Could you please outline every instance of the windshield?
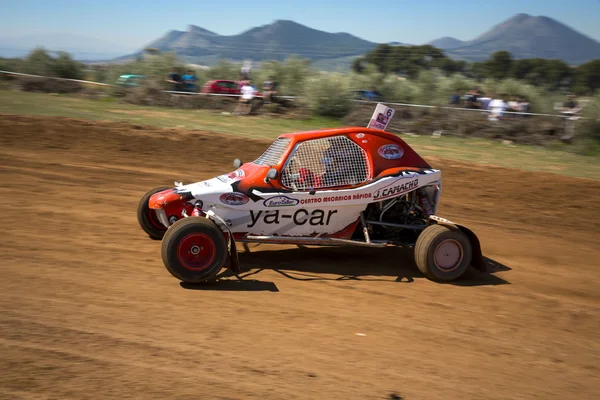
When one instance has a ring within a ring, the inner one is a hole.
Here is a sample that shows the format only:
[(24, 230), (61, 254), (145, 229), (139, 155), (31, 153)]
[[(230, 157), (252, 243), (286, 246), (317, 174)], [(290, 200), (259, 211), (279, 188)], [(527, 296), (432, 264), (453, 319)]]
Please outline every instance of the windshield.
[(272, 166), (277, 164), (280, 162), (283, 155), (289, 144), (291, 139), (287, 138), (277, 138), (264, 153), (252, 163), (259, 165)]

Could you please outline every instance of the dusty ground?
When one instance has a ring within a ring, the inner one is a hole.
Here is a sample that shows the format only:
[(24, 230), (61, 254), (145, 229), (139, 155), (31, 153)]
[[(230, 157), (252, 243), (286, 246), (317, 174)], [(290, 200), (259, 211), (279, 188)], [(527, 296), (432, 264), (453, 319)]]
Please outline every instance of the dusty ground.
[(399, 399), (600, 399), (600, 351), (599, 204), (600, 182), (471, 165), (437, 158), (429, 160), (445, 174), (440, 215), (467, 224), (478, 233), (495, 272), (486, 275), (473, 272), (457, 284), (438, 285), (421, 277), (407, 255), (396, 251), (307, 249), (260, 245), (240, 258), (249, 269), (244, 282), (226, 281), (216, 286), (182, 287), (162, 266), (159, 243), (148, 239), (137, 225), (135, 214), (138, 199), (148, 188), (178, 180), (190, 182), (230, 171), (234, 157), (250, 160), (264, 150), (266, 143), (206, 134), (56, 118), (1, 116), (0, 121), (0, 193), (3, 225), (0, 272), (0, 399)]

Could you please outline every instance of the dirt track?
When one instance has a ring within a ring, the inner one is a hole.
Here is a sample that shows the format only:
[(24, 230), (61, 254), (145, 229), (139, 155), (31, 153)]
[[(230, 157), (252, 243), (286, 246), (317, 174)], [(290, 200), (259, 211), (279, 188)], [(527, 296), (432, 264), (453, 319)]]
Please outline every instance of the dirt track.
[(162, 266), (159, 243), (148, 239), (137, 225), (135, 212), (139, 197), (149, 188), (181, 179), (187, 183), (230, 171), (233, 158), (253, 159), (268, 143), (204, 134), (109, 123), (0, 115), (0, 155), (3, 238), (0, 244), (0, 399), (391, 399), (600, 399), (600, 221), (600, 182), (495, 168), (491, 169), (442, 159), (429, 159), (445, 176), (440, 215), (466, 224), (477, 232), (496, 272), (486, 275), (473, 272), (458, 284), (440, 285), (424, 279), (405, 255), (396, 251), (308, 249), (260, 245), (240, 259), (250, 269), (243, 283), (224, 281), (217, 286), (183, 287)]

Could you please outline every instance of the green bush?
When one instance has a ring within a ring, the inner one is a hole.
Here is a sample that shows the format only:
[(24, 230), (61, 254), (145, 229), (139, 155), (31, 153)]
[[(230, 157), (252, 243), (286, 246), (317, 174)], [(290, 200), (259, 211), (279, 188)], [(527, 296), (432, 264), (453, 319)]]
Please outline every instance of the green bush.
[(310, 60), (295, 57), (291, 57), (282, 62), (278, 61), (268, 61), (264, 62), (257, 68), (252, 70), (252, 79), (257, 88), (262, 89), (262, 83), (273, 75), (279, 86), (279, 95), (286, 95), (303, 96), (305, 93), (307, 80), (316, 73), (310, 68)]
[(235, 63), (228, 61), (220, 60), (217, 64), (206, 71), (203, 75), (205, 81), (217, 79), (235, 80), (239, 80), (240, 76), (240, 72), (242, 65), (241, 63)]
[(582, 119), (578, 121), (576, 126), (575, 149), (577, 153), (587, 155), (600, 156), (600, 95), (597, 95), (587, 101), (582, 113)]
[(37, 48), (30, 53), (24, 60), (21, 70), (16, 72), (23, 72), (29, 74), (51, 77), (55, 77), (73, 79), (82, 79), (84, 76), (84, 65), (76, 61), (66, 52), (60, 52), (57, 58), (50, 56), (43, 48)]
[(341, 118), (349, 113), (353, 105), (348, 76), (338, 73), (322, 73), (318, 75), (310, 78), (307, 83), (306, 90), (306, 96), (310, 110), (315, 114), (328, 117)]

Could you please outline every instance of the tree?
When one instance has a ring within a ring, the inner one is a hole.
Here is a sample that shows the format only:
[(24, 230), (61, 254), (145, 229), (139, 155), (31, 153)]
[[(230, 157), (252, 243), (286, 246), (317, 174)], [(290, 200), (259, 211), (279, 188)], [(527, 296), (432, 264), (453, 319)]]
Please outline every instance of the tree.
[(354, 59), (351, 65), (351, 67), (352, 71), (353, 71), (360, 74), (361, 73), (363, 73), (364, 69), (364, 63), (366, 63), (362, 57), (360, 57), (355, 59)]
[(60, 52), (58, 58), (51, 60), (51, 70), (54, 76), (62, 78), (77, 79), (83, 79), (84, 75), (83, 69), (84, 65), (72, 59), (71, 55), (65, 52)]
[(493, 53), (488, 61), (485, 62), (486, 73), (487, 77), (499, 80), (504, 79), (510, 76), (510, 72), (513, 62), (512, 56), (509, 52), (505, 51), (498, 51)]
[[(436, 48), (430, 45), (416, 46), (392, 46), (385, 44), (381, 44), (362, 58), (355, 60), (352, 65), (354, 72), (362, 73), (363, 64), (367, 63), (377, 66), (379, 72), (386, 74), (391, 73), (407, 75), (410, 78), (416, 78), (422, 69), (430, 69), (435, 67), (439, 67), (439, 64), (448, 59), (442, 50)], [(454, 69), (460, 64), (445, 64), (450, 71)]]
[(600, 89), (600, 59), (596, 59), (588, 62), (577, 67), (575, 71), (575, 90), (581, 94), (593, 94)]
[(26, 58), (25, 69), (24, 67), (25, 73), (44, 76), (52, 76), (52, 57), (48, 54), (44, 48), (40, 47), (30, 52)]

